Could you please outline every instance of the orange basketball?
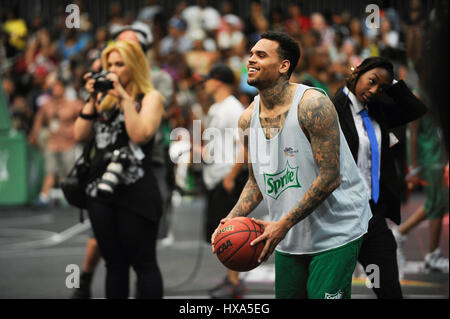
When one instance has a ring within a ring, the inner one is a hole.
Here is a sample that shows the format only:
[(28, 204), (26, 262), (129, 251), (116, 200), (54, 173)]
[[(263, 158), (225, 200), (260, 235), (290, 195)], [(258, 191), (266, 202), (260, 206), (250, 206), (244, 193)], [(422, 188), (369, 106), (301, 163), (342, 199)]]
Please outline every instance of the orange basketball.
[(251, 242), (263, 233), (263, 227), (254, 222), (249, 217), (236, 217), (223, 224), (215, 238), (213, 243), (216, 248), (216, 254), (220, 262), (230, 269), (241, 272), (251, 270), (259, 265), (258, 260), (264, 246), (264, 242), (261, 242), (254, 246), (250, 246)]

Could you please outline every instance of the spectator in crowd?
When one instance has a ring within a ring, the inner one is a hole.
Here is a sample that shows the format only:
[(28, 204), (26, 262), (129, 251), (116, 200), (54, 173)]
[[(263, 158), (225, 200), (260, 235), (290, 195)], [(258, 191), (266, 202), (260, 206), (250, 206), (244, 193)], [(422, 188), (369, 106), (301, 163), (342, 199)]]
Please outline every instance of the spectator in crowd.
[(90, 37), (88, 33), (84, 33), (79, 36), (75, 28), (64, 28), (64, 35), (60, 39), (57, 44), (58, 51), (62, 58), (62, 60), (68, 60), (72, 57), (75, 56), (75, 57), (85, 50), (89, 46)]
[(422, 46), (424, 39), (425, 11), (421, 0), (409, 0), (409, 7), (406, 15), (404, 18), (403, 29), (405, 36), (406, 54), (409, 60), (411, 61), (408, 65), (411, 69), (411, 62), (415, 62), (418, 61), (422, 54)]
[(349, 29), (350, 34), (349, 35), (346, 39), (352, 42), (354, 49), (355, 47), (355, 51), (358, 55), (362, 50), (365, 42), (364, 39), (365, 36), (362, 29), (360, 20), (355, 17), (350, 20)]
[(395, 49), (398, 47), (399, 41), (399, 34), (397, 31), (393, 30), (392, 29), (390, 20), (389, 20), (385, 18), (381, 19), (380, 29), (380, 33), (379, 37), (378, 46), (381, 52), (385, 49)]
[(52, 83), (55, 77), (56, 71), (49, 73), (47, 71), (44, 67), (39, 67), (34, 70), (34, 72), (31, 76), (30, 83), (27, 96), (26, 97), (35, 117), (43, 104), (48, 100), (51, 95), (51, 89)]
[(348, 11), (344, 10), (344, 11), (340, 13), (336, 13), (332, 15), (332, 27), (335, 33), (336, 34), (340, 33), (339, 34), (344, 37), (348, 37), (350, 33), (349, 28), (349, 21), (351, 17), (350, 13)]
[(161, 40), (160, 47), (160, 56), (167, 56), (169, 53), (174, 52), (181, 54), (183, 54), (192, 49), (193, 45), (191, 38), (188, 37), (185, 32), (186, 30), (186, 22), (180, 18), (172, 17), (168, 23), (168, 35)]
[(8, 67), (7, 54), (8, 38), (8, 34), (0, 29), (0, 69), (5, 69)]
[(392, 1), (388, 0), (381, 0), (380, 7), (380, 16), (381, 16), (389, 20), (391, 24), (392, 30), (398, 33), (400, 33), (402, 28), (401, 19), (401, 18), (397, 10), (393, 7), (392, 6)]
[(109, 9), (109, 20), (107, 26), (109, 34), (113, 34), (117, 32), (117, 30), (127, 24), (124, 22), (123, 15), (122, 6), (120, 2), (115, 1), (110, 4)]
[(342, 53), (341, 49), (344, 39), (344, 34), (338, 31), (339, 32), (335, 32), (335, 34), (333, 42), (328, 49), (329, 58), (331, 63), (339, 62), (344, 63), (345, 61), (345, 57)]
[(303, 74), (301, 78), (301, 83), (310, 86), (314, 87), (318, 87), (322, 89), (329, 95), (329, 89), (327, 84), (328, 80), (328, 74), (327, 69), (330, 64), (328, 52), (327, 48), (321, 47), (315, 47), (307, 49), (304, 56), (304, 60), (306, 65), (306, 70)]
[(328, 23), (323, 15), (324, 14), (318, 13), (320, 12), (316, 12), (311, 15), (311, 29), (312, 29), (320, 34), (321, 43), (319, 44), (327, 48), (332, 44), (334, 36), (334, 31), (328, 24)]
[(238, 47), (239, 52), (241, 49), (239, 48), (245, 47), (245, 41), (243, 31), (242, 33), (243, 25), (241, 19), (237, 16), (233, 14), (228, 14), (223, 17), (223, 25), (222, 29), (218, 31), (217, 38), (217, 42), (219, 50), (225, 50), (232, 49)]
[(354, 42), (349, 39), (347, 39), (342, 43), (341, 50), (341, 54), (343, 55), (344, 61), (350, 65), (350, 66), (354, 67), (358, 65), (362, 62), (362, 60), (361, 56), (357, 54)]
[(33, 126), (29, 136), (29, 142), (33, 145), (37, 144), (38, 136), (42, 128), (46, 127), (49, 132), (44, 152), (45, 156), (45, 177), (38, 201), (38, 205), (47, 206), (50, 202), (49, 193), (52, 187), (56, 186), (56, 181), (66, 176), (74, 164), (75, 158), (75, 151), (76, 141), (74, 135), (74, 123), (82, 107), (82, 102), (79, 100), (70, 101), (65, 96), (65, 84), (61, 79), (57, 79), (53, 85), (52, 96), (50, 100), (41, 107), (34, 120)]
[(12, 99), (11, 108), (11, 114), (12, 124), (15, 129), (23, 131), (24, 133), (28, 135), (31, 129), (33, 114), (27, 103), (26, 99), (21, 95), (17, 95)]
[(197, 0), (197, 4), (192, 5), (187, 7), (182, 11), (181, 16), (187, 24), (187, 28), (186, 32), (188, 37), (192, 39), (198, 31), (203, 31), (209, 34), (215, 34), (219, 27), (220, 19), (220, 15), (218, 11), (214, 8), (208, 5), (208, 0)]
[(251, 48), (260, 38), (260, 34), (267, 30), (269, 26), (269, 22), (266, 17), (264, 13), (263, 6), (261, 0), (251, 0), (250, 5), (249, 14), (245, 21), (245, 28), (244, 32), (246, 36), (249, 43), (248, 44)]
[[(106, 27), (102, 26), (101, 26), (95, 31), (95, 36), (93, 40), (90, 44), (90, 49), (86, 55), (91, 56), (96, 53), (100, 50), (100, 51), (103, 49), (107, 42), (110, 37), (110, 36)], [(91, 52), (96, 52), (94, 53)]]
[(284, 15), (284, 13), (281, 7), (276, 7), (270, 12), (269, 21), (269, 29), (273, 31), (284, 32), (286, 31)]
[(217, 58), (218, 57), (215, 51), (210, 51), (206, 50), (204, 46), (204, 42), (206, 34), (203, 30), (199, 29), (191, 33), (191, 38), (193, 41), (193, 49), (184, 53), (184, 58), (186, 62), (187, 66), (191, 68), (194, 73), (207, 74)]
[(2, 79), (3, 92), (5, 93), (6, 102), (9, 103), (11, 103), (16, 93), (16, 86), (13, 80), (10, 76), (3, 76)]
[(157, 0), (147, 0), (146, 3), (147, 4), (145, 7), (141, 8), (138, 14), (137, 19), (145, 22), (149, 24), (153, 22), (156, 15), (162, 12), (163, 8), (159, 5), (157, 4)]
[(286, 30), (294, 37), (308, 31), (311, 27), (311, 22), (309, 18), (302, 13), (302, 5), (298, 2), (294, 1), (289, 3), (288, 11), (289, 13), (289, 18), (286, 20), (285, 25)]
[(27, 73), (32, 74), (39, 68), (43, 68), (46, 73), (50, 73), (56, 69), (55, 48), (56, 47), (52, 46), (50, 35), (46, 28), (40, 28), (29, 41), (28, 45), (25, 51), (24, 58), (25, 65)]
[(15, 6), (7, 11), (7, 16), (6, 20), (2, 26), (3, 31), (8, 35), (7, 50), (7, 57), (13, 56), (24, 49), (26, 46), (26, 39), (28, 31), (26, 23), (23, 19), (19, 17), (18, 10), (18, 5), (16, 4)]

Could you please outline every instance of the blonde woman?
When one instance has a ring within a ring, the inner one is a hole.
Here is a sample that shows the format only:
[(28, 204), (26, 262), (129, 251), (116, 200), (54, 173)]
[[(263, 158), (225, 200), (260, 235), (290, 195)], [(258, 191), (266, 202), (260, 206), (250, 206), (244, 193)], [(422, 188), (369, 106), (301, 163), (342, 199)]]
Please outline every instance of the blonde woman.
[(75, 136), (78, 141), (88, 141), (94, 138), (94, 149), (89, 181), (86, 188), (88, 213), (99, 248), (107, 268), (106, 283), (106, 298), (129, 298), (129, 267), (132, 266), (137, 275), (137, 296), (143, 298), (162, 298), (162, 280), (156, 257), (156, 240), (158, 224), (162, 209), (162, 202), (156, 179), (151, 169), (151, 155), (154, 135), (160, 124), (164, 112), (162, 95), (152, 86), (149, 66), (144, 54), (137, 43), (126, 41), (118, 41), (106, 47), (102, 54), (102, 69), (110, 72), (105, 76), (112, 84), (113, 88), (104, 93), (94, 89), (95, 79), (91, 79), (91, 74), (85, 74), (86, 88), (92, 96), (82, 110), (75, 124)]

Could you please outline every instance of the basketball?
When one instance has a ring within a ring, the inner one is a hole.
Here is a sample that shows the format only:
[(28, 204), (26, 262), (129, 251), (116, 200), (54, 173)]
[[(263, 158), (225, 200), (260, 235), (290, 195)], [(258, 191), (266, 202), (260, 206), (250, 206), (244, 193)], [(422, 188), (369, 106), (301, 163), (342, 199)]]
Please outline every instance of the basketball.
[(263, 227), (254, 222), (249, 217), (236, 217), (223, 224), (214, 240), (214, 245), (216, 248), (216, 254), (220, 262), (228, 268), (232, 270), (242, 272), (251, 270), (259, 266), (258, 259), (264, 247), (264, 242), (261, 242), (254, 246), (250, 246), (251, 242), (263, 233)]

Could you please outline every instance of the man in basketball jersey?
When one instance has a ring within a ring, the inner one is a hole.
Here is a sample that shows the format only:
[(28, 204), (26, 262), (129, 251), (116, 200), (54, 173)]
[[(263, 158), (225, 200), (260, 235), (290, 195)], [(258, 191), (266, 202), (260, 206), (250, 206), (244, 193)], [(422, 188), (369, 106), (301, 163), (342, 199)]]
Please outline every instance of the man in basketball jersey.
[[(317, 299), (340, 298), (350, 298), (352, 277), (363, 235), (367, 232), (368, 222), (372, 215), (364, 184), (339, 125), (338, 118), (332, 103), (326, 95), (318, 89), (288, 82), (290, 77), (300, 57), (300, 50), (296, 41), (285, 34), (277, 32), (265, 32), (251, 50), (248, 62), (248, 83), (258, 89), (259, 94), (239, 118), (239, 127), (244, 133), (245, 149), (249, 157), (249, 178), (237, 203), (221, 224), (234, 217), (246, 216), (264, 199), (268, 205), (270, 221), (255, 220), (265, 228), (264, 233), (250, 244), (254, 245), (262, 241), (265, 245), (258, 262), (266, 261), (275, 249), (275, 298), (312, 298)], [(213, 243), (217, 230), (211, 237)]]

